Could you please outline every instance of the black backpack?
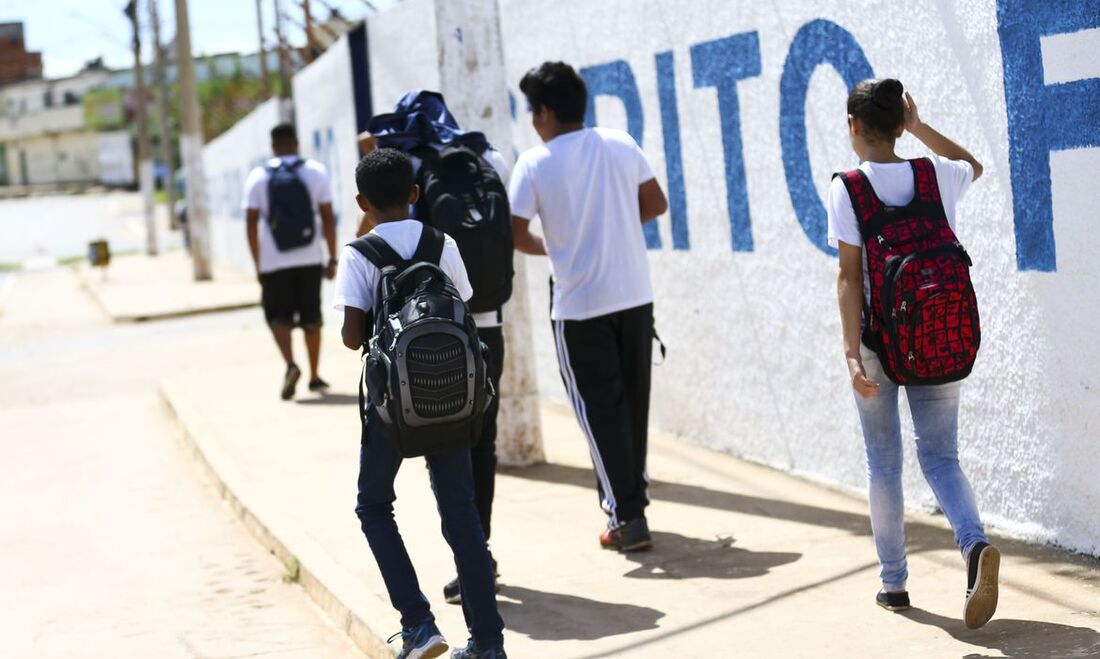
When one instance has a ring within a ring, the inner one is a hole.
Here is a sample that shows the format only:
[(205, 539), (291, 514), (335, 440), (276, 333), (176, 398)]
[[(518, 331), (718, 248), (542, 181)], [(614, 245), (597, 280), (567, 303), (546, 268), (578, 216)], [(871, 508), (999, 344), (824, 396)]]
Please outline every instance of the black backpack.
[(481, 437), (482, 415), (495, 394), (487, 376), (484, 357), (487, 348), (480, 342), (473, 319), (449, 277), (439, 267), (445, 239), (442, 233), (426, 225), (412, 259), (403, 259), (379, 235), (367, 234), (349, 244), (380, 270), (373, 311), (367, 316), (373, 332), (366, 347), (360, 394), (361, 411), (366, 394), (374, 404), (390, 438), (395, 441), (403, 458), (473, 447)]
[(453, 144), (438, 151), (430, 146), (414, 150), (413, 154), (423, 160), (416, 179), (422, 192), (416, 207), (417, 218), (452, 237), (456, 242), (466, 267), (473, 291), (468, 307), (474, 312), (495, 311), (511, 297), (514, 271), (510, 208), (506, 190), (496, 170), (469, 147)]
[(283, 251), (305, 246), (313, 242), (316, 230), (312, 200), (308, 189), (296, 171), (305, 163), (301, 158), (287, 162), (281, 160), (277, 166), (268, 166), (268, 221), (277, 249)]

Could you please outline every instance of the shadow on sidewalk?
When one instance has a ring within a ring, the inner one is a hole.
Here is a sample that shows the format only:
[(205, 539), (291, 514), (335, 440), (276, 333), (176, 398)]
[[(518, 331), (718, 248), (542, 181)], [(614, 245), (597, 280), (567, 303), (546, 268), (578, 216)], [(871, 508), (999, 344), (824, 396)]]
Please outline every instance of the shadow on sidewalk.
[(326, 393), (318, 397), (298, 399), (294, 401), (301, 405), (358, 405), (358, 395), (354, 395), (337, 393)]
[[(994, 619), (979, 630), (968, 630), (961, 619), (947, 617), (917, 608), (898, 614), (920, 624), (937, 627), (945, 631), (958, 641), (1000, 652), (1004, 657), (1012, 659), (1046, 659), (1052, 657), (1100, 657), (1100, 633), (1093, 629), (1046, 622), (1012, 619)], [(983, 657), (987, 655), (975, 654), (966, 657)]]
[[(651, 499), (843, 530), (858, 536), (872, 536), (868, 515), (806, 504), (654, 479), (650, 484)], [(1084, 555), (1076, 555), (1054, 547), (1041, 546), (1010, 538), (997, 537), (994, 542), (1005, 553), (1010, 553), (1016, 561), (1062, 566), (1058, 573), (1100, 586), (1100, 560)], [(550, 463), (522, 468), (500, 468), (498, 473), (516, 478), (576, 486), (596, 491), (596, 478), (591, 468)], [(910, 555), (932, 550), (946, 549), (955, 546), (950, 528), (906, 518), (907, 549)], [(1015, 584), (1030, 594), (1058, 603), (1037, 589), (1023, 584)]]
[[(650, 494), (652, 499), (689, 505), (840, 529), (859, 535), (870, 535), (870, 524), (867, 515), (809, 505), (666, 481), (654, 480), (650, 482)], [(571, 485), (595, 490), (595, 477), (591, 469), (559, 464), (547, 463), (520, 469), (501, 469), (500, 473), (518, 478)], [(941, 534), (946, 532), (937, 528)]]
[(545, 592), (522, 587), (502, 584), (499, 594), (498, 607), (510, 630), (527, 636), (533, 640), (592, 640), (657, 628), (657, 620), (665, 616), (663, 612), (652, 608), (628, 604), (605, 602), (572, 595)]
[(735, 547), (733, 538), (701, 539), (668, 532), (657, 531), (652, 533), (654, 540), (654, 550), (647, 552), (635, 552), (624, 554), (625, 558), (641, 565), (625, 574), (626, 577), (650, 579), (680, 579), (703, 578), (730, 579), (751, 578), (765, 575), (772, 569), (798, 560), (803, 554), (783, 552), (757, 552)]

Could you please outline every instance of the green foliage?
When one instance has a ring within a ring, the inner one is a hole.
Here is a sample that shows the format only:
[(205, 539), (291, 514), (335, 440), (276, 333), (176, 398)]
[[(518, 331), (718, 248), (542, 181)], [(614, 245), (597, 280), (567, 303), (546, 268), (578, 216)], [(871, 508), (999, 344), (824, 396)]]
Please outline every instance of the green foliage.
[[(233, 73), (226, 74), (210, 69), (210, 78), (198, 86), (199, 99), (203, 116), (203, 135), (205, 141), (210, 141), (227, 130), (266, 99), (263, 82), (260, 78), (247, 75), (242, 71), (238, 62)], [(278, 76), (271, 75), (270, 82), (271, 93), (276, 96), (279, 92)]]

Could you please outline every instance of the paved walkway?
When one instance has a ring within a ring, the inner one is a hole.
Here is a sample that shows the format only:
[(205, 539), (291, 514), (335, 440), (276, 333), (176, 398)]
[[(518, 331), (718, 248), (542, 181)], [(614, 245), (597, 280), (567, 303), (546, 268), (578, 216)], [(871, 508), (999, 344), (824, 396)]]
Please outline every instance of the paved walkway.
[(0, 320), (0, 555), (4, 562), (3, 595), (0, 618), (0, 657), (19, 659), (57, 658), (168, 659), (275, 657), (282, 659), (351, 659), (364, 655), (328, 620), (297, 585), (284, 583), (285, 567), (259, 547), (194, 468), (165, 415), (156, 391), (159, 380), (186, 367), (212, 346), (210, 341), (242, 326), (243, 315), (232, 314), (143, 325), (112, 325), (81, 289), (69, 269), (13, 275)]
[[(960, 621), (965, 575), (943, 518), (914, 514), (909, 525), (913, 610), (901, 616), (876, 608), (877, 568), (863, 500), (655, 433), (650, 456), (653, 504), (649, 513), (657, 547), (650, 553), (623, 555), (600, 550), (595, 539), (602, 523), (584, 442), (570, 411), (550, 402), (541, 411), (549, 464), (501, 473), (498, 481), (492, 546), (502, 574), (500, 601), (509, 653), (520, 658), (549, 657), (1075, 657), (1100, 656), (1100, 560), (996, 538), (1004, 554), (1001, 604), (996, 618), (982, 630), (968, 632)], [(354, 403), (359, 360), (327, 334), (321, 371), (336, 388), (326, 397), (303, 395), (291, 403), (277, 400), (281, 368), (264, 330), (256, 322), (248, 329), (227, 333), (193, 356), (193, 372), (165, 380), (161, 392), (194, 447), (248, 526), (285, 561), (301, 566), (303, 586), (371, 656), (385, 656), (384, 638), (399, 628), (354, 513), (359, 432)], [(466, 639), (460, 608), (442, 603), (439, 590), (453, 575), (453, 564), (442, 539), (422, 460), (409, 460), (398, 479), (397, 519), (444, 633), (456, 644)]]
[(105, 271), (82, 264), (78, 270), (83, 286), (108, 316), (116, 322), (138, 321), (169, 318), (256, 306), (260, 304), (260, 287), (255, 277), (225, 268), (215, 268), (212, 280), (200, 282), (194, 281), (192, 263), (188, 254), (180, 249), (163, 253), (155, 257), (128, 255), (113, 259)]

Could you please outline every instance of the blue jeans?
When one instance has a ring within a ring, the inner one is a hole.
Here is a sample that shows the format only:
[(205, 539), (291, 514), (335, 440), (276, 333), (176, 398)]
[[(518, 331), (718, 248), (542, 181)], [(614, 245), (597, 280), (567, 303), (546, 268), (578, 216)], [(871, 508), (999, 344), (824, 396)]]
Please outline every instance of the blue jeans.
[[(867, 377), (880, 385), (877, 396), (866, 400), (856, 392), (855, 397), (864, 436), (868, 463), (870, 516), (884, 587), (891, 590), (904, 590), (908, 578), (905, 544), (902, 478), (903, 451), (898, 404), (898, 386), (886, 378), (877, 354), (861, 345), (861, 354)], [(976, 542), (987, 541), (979, 515), (972, 490), (959, 465), (957, 447), (958, 408), (961, 382), (933, 386), (906, 386), (906, 395), (914, 423), (918, 459), (923, 473), (953, 529), (955, 541), (965, 556)]]
[[(426, 461), (442, 524), (442, 533), (452, 550), (461, 588), (463, 613), (470, 634), (480, 647), (495, 647), (502, 642), (503, 623), (497, 609), (493, 573), (485, 538), (474, 502), (472, 471), (469, 448), (427, 456)], [(380, 419), (372, 405), (363, 430), (356, 511), (387, 588), (391, 603), (400, 614), (402, 627), (409, 628), (434, 619), (428, 600), (420, 589), (415, 571), (394, 519), (393, 504), (396, 498), (393, 485), (402, 460), (395, 443), (386, 436)]]

